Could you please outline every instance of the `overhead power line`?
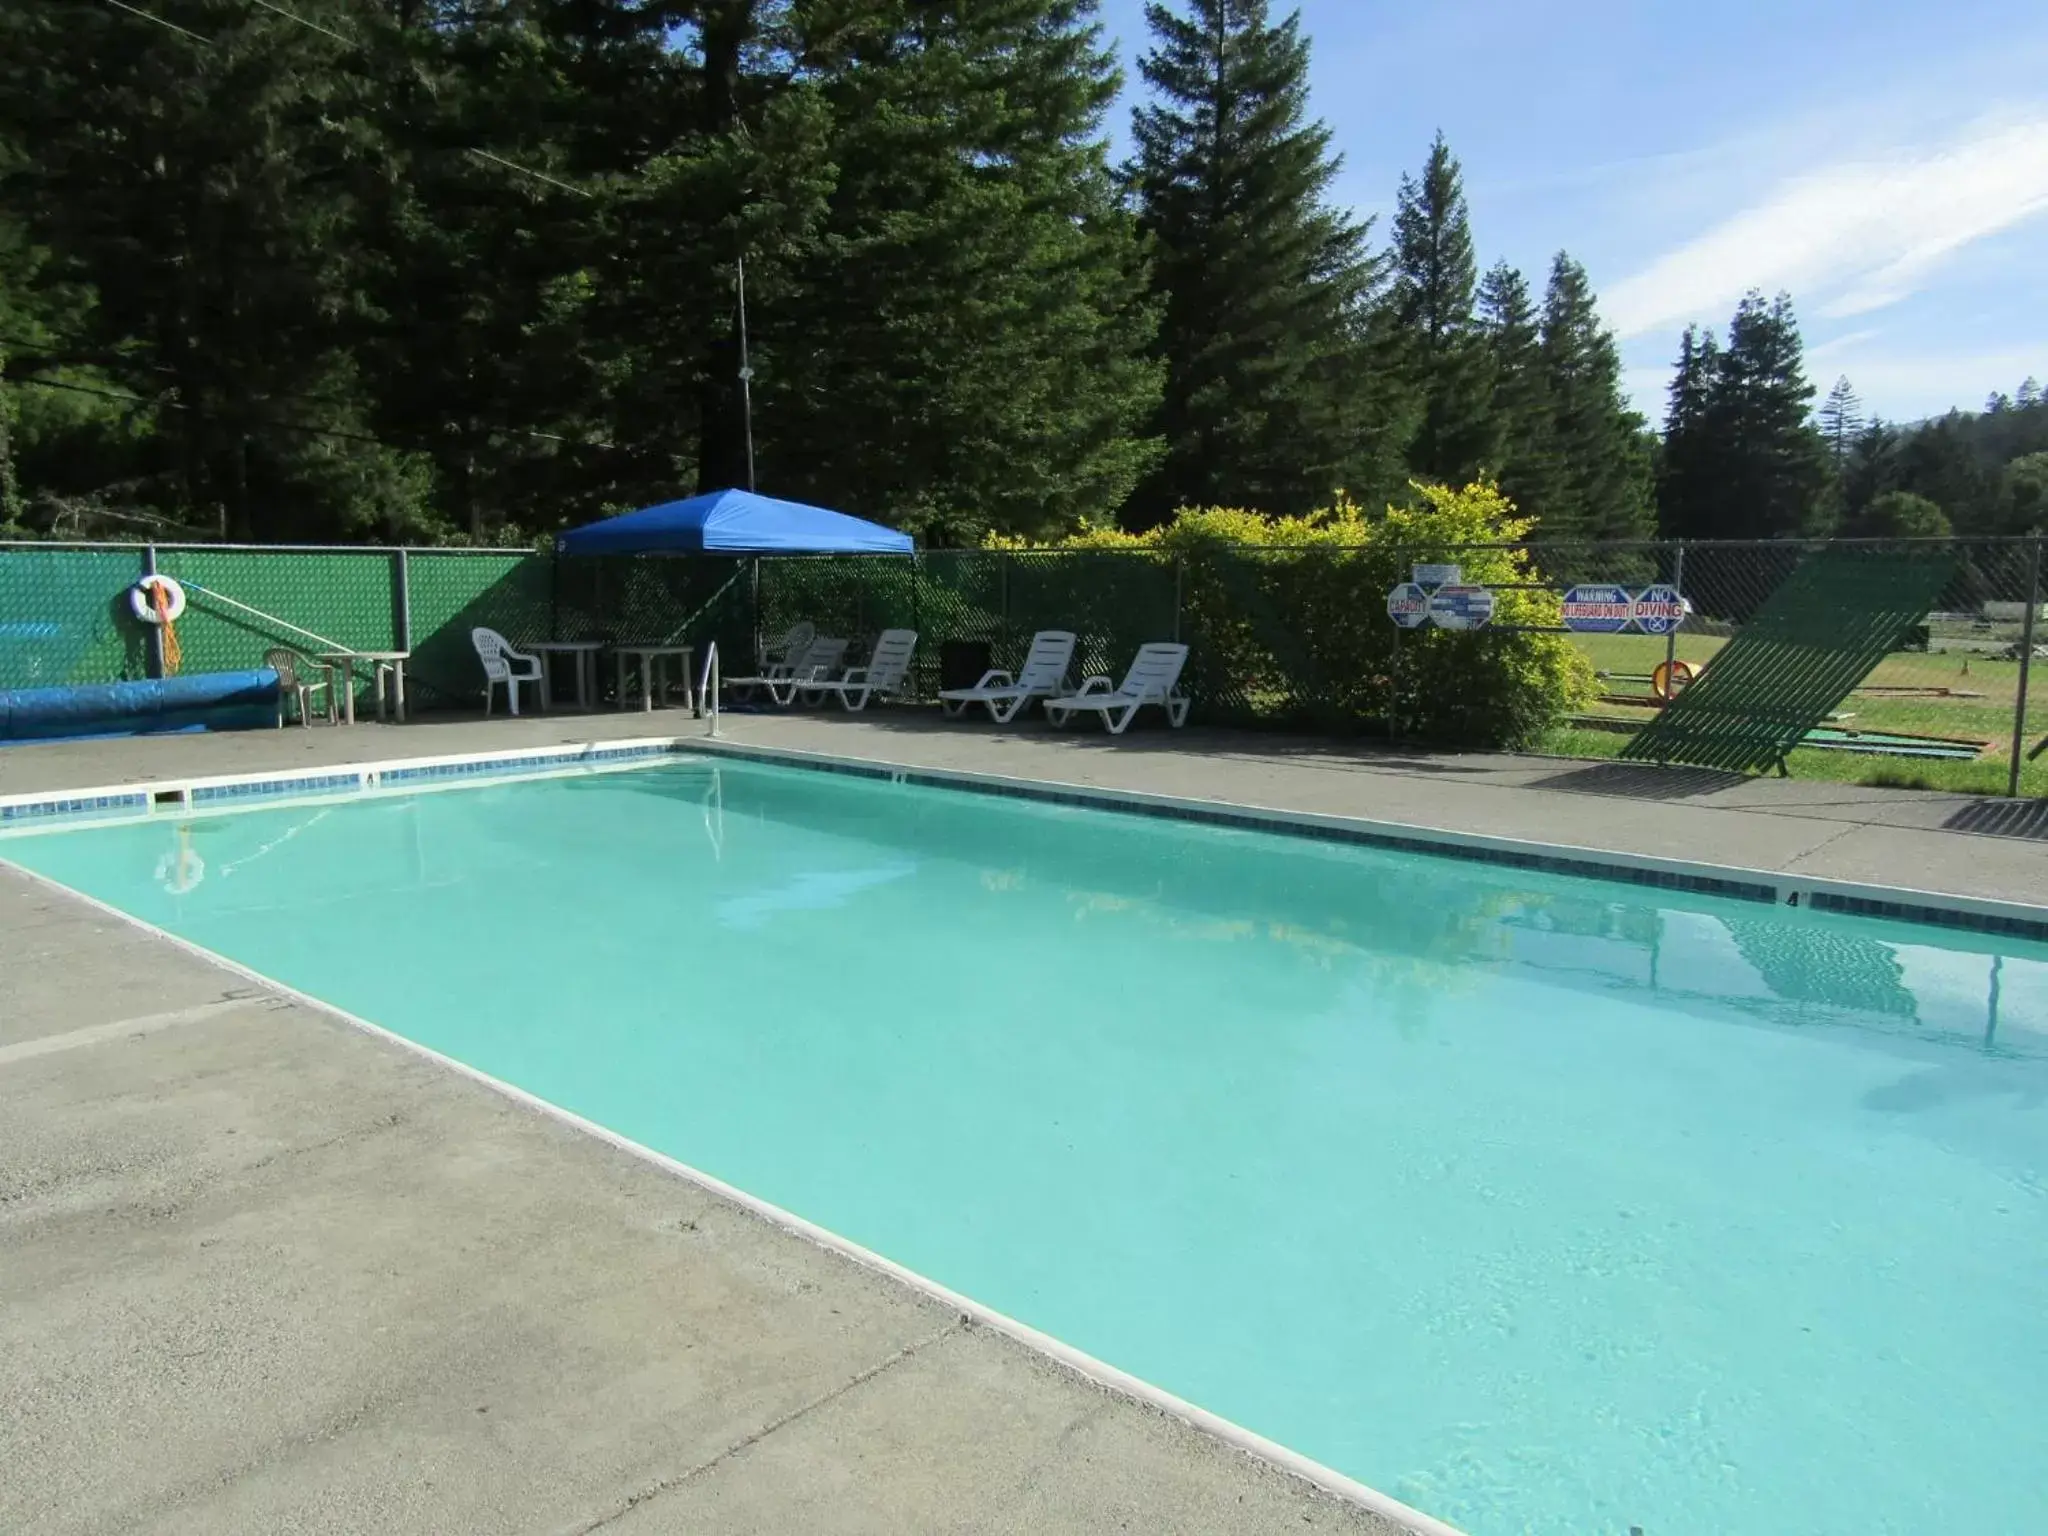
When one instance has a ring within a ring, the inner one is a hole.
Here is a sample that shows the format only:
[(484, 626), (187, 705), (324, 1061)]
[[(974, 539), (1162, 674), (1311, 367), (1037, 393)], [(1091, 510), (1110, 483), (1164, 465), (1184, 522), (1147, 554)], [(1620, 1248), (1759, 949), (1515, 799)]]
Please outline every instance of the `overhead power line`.
[[(597, 196), (593, 192), (481, 148), (471, 147), (464, 152), (474, 157), (557, 189), (588, 199)], [(318, 23), (270, 0), (250, 0), (251, 4), (271, 14), (350, 47), (360, 46), (356, 39)], [(218, 40), (192, 31), (151, 12), (130, 4), (125, 0), (106, 0), (117, 9), (176, 33), (204, 47), (213, 47)]]
[(178, 34), (204, 46), (210, 46), (212, 40), (141, 8), (128, 4), (123, 0), (106, 0), (109, 4), (122, 11)]

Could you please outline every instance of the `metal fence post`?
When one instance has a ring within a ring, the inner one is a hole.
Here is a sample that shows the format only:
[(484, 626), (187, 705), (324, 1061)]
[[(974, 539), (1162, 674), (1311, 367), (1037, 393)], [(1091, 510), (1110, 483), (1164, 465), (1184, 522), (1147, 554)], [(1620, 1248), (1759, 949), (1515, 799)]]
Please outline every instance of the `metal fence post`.
[[(155, 680), (165, 677), (164, 635), (161, 624), (150, 624), (146, 626), (147, 632), (147, 668), (149, 676)], [(151, 543), (144, 546), (142, 565), (144, 577), (158, 575), (157, 547)]]
[(1175, 643), (1180, 643), (1182, 638), (1183, 579), (1184, 573), (1184, 557), (1176, 554), (1174, 564), (1174, 592), (1172, 638)]
[[(1676, 546), (1671, 586), (1678, 593), (1682, 603), (1685, 595), (1684, 581), (1685, 543), (1681, 539)], [(1668, 681), (1675, 676), (1676, 644), (1679, 630), (1683, 623), (1682, 618), (1678, 624), (1674, 624), (1667, 634), (1666, 677)]]
[(2034, 648), (2038, 612), (2041, 602), (2041, 571), (2044, 539), (2036, 537), (2031, 546), (2027, 604), (2024, 615), (2019, 655), (2019, 670), (2008, 788), (2008, 796), (2015, 799), (2019, 795), (2025, 736), (2031, 660)]
[(397, 649), (409, 653), (412, 649), (412, 621), (410, 609), (409, 565), (407, 551), (401, 546), (394, 553), (394, 636)]

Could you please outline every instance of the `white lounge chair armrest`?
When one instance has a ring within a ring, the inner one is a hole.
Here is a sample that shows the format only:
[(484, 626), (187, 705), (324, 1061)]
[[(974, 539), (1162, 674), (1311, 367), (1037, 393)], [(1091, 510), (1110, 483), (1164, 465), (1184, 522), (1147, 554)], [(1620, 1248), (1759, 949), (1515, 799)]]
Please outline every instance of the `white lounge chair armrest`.
[(1115, 692), (1114, 680), (1107, 676), (1098, 674), (1086, 677), (1076, 696), (1083, 697), (1100, 692)]
[(991, 669), (984, 673), (975, 687), (979, 689), (1001, 686), (1014, 686), (1014, 675), (1008, 671), (1000, 669)]
[(868, 667), (856, 667), (847, 670), (839, 680), (849, 685), (867, 682), (870, 670)]

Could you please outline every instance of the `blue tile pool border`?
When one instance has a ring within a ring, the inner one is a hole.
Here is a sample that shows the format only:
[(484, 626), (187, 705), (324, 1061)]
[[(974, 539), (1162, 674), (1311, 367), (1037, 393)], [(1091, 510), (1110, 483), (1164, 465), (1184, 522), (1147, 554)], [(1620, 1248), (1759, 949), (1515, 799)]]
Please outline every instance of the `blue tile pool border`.
[(0, 805), (0, 825), (64, 819), (88, 820), (107, 815), (130, 814), (148, 809), (150, 798), (148, 790), (84, 793), (71, 792), (35, 799)]
[(2048, 910), (1954, 897), (1955, 905), (1937, 905), (1948, 897), (1884, 888), (1848, 888), (1840, 884), (1746, 871), (1678, 867), (1666, 861), (1637, 862), (1533, 845), (1519, 846), (1422, 829), (1395, 828), (1349, 819), (1255, 809), (1219, 802), (1148, 797), (1124, 791), (897, 767), (884, 763), (742, 747), (726, 743), (691, 740), (679, 743), (679, 752), (889, 782), (1263, 832), (1290, 837), (1449, 858), (1643, 887), (1936, 926), (1962, 931), (2048, 942)]

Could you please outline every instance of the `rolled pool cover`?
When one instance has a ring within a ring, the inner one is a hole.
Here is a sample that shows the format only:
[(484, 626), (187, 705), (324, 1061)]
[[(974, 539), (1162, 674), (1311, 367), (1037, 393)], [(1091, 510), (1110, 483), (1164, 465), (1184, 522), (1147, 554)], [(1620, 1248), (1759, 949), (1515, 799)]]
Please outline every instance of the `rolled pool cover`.
[(50, 688), (0, 690), (0, 741), (12, 741), (261, 727), (275, 724), (279, 685), (276, 672), (266, 669)]

